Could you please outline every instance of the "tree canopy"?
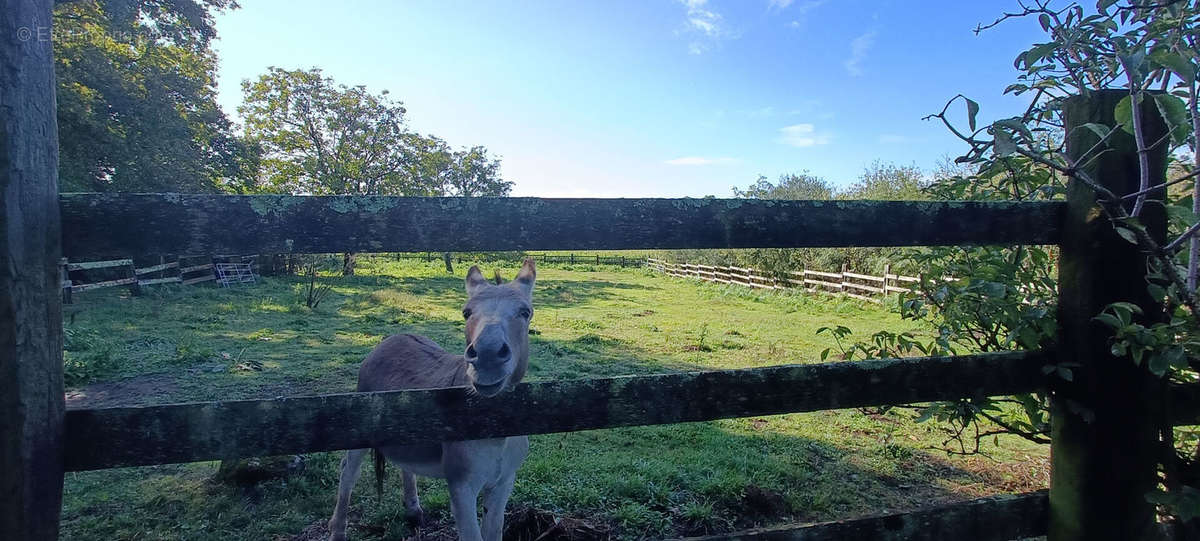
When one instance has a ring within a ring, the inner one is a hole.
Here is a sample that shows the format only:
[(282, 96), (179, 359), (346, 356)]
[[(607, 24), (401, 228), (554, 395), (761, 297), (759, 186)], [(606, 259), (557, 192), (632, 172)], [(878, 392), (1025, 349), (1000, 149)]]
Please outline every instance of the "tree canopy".
[(323, 75), (321, 69), (289, 70), (274, 67), (254, 81), (243, 81), (244, 104), (238, 109), (245, 119), (247, 140), (262, 151), (259, 174), (264, 191), (315, 194), (507, 196), (513, 183), (501, 179), (500, 162), (480, 146), (453, 152), (441, 138), (409, 132), (405, 120), (406, 108), (384, 91), (374, 94), (362, 86), (344, 86)]
[(215, 71), (217, 60), (209, 45), (215, 34), (213, 14), (237, 6), (231, 0), (176, 0), (169, 2), (146, 0), (80, 0), (57, 4), (54, 10), (54, 41), (60, 145), (60, 184), (62, 191), (119, 191), (208, 192), (236, 189), (245, 177), (245, 166), (253, 161), (253, 154), (233, 132), (233, 126), (216, 103)]

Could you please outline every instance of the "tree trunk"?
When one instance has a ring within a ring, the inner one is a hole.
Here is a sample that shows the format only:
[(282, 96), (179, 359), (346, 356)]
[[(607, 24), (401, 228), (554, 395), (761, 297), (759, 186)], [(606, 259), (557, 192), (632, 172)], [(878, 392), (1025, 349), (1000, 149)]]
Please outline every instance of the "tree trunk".
[(352, 252), (345, 252), (343, 259), (343, 265), (342, 272), (343, 276), (352, 276), (354, 275), (356, 260), (356, 253)]
[(453, 274), (454, 270), (453, 269), (451, 252), (443, 252), (443, 258), (444, 262), (447, 273)]

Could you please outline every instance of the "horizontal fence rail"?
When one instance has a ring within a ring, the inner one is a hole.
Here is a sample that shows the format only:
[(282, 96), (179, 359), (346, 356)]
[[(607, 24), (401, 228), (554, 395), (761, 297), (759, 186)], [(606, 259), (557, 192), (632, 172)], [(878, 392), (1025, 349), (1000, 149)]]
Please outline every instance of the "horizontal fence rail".
[(718, 371), (527, 383), (490, 400), (470, 397), (464, 388), (338, 394), (306, 397), (73, 410), (67, 411), (65, 435), (66, 467), (69, 471), (372, 447), (377, 445), (458, 440), (684, 422), (1030, 392), (1042, 385), (1042, 368), (1052, 356), (1041, 351), (996, 353), (964, 356), (879, 360)]
[[(893, 274), (886, 271), (881, 277), (843, 271), (839, 273), (812, 270), (792, 271), (787, 274), (793, 278), (779, 278), (759, 269), (684, 263), (672, 263), (660, 259), (646, 258), (648, 267), (673, 277), (694, 278), (704, 281), (738, 285), (763, 289), (785, 289), (798, 286), (809, 292), (838, 293), (862, 300), (878, 303), (882, 300), (867, 294), (882, 296), (891, 293), (902, 293), (911, 291), (912, 287), (901, 287), (892, 284), (920, 282), (920, 278)], [(850, 280), (866, 281), (878, 284), (873, 286), (855, 282)], [(819, 280), (808, 276), (832, 279), (836, 281)], [(858, 294), (847, 290), (858, 290)]]
[(787, 201), (731, 199), (549, 199), (527, 198), (414, 198), (371, 196), (263, 196), (86, 193), (60, 195), (63, 255), (73, 259), (187, 253), (283, 253), (572, 250), (965, 245), (1000, 244), (1053, 244), (1059, 241), (1066, 205), (1058, 202), (822, 201)]
[(1003, 495), (926, 508), (917, 511), (813, 524), (784, 526), (749, 530), (727, 534), (690, 538), (686, 541), (833, 541), (856, 540), (891, 541), (943, 541), (947, 540), (1006, 541), (1035, 537), (1046, 534), (1049, 504), (1047, 490), (1022, 494)]

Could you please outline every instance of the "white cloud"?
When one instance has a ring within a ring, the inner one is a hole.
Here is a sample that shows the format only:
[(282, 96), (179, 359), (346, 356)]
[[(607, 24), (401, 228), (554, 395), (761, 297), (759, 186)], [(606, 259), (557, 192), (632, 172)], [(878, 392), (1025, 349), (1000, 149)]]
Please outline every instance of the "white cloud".
[(687, 8), (685, 28), (687, 32), (699, 35), (699, 39), (692, 40), (688, 46), (690, 54), (701, 54), (711, 48), (713, 42), (727, 34), (722, 22), (723, 18), (720, 14), (708, 9), (707, 0), (677, 0)]
[(831, 138), (829, 134), (817, 132), (814, 125), (810, 123), (802, 123), (780, 128), (779, 133), (780, 133), (779, 142), (795, 147), (802, 148), (828, 144)]
[[(788, 24), (789, 28), (798, 29), (803, 27), (808, 14), (812, 11), (828, 2), (828, 0), (806, 0), (795, 5), (789, 12), (794, 17)], [(792, 5), (794, 0), (768, 0), (768, 11), (773, 10), (782, 11)]]
[(694, 166), (713, 165), (727, 165), (737, 163), (739, 160), (729, 157), (712, 157), (689, 156), (672, 159), (663, 162), (670, 165)]
[(853, 39), (850, 44), (851, 52), (849, 57), (844, 63), (845, 69), (853, 76), (860, 76), (864, 73), (860, 65), (866, 58), (868, 51), (873, 45), (877, 34), (877, 30), (871, 30)]

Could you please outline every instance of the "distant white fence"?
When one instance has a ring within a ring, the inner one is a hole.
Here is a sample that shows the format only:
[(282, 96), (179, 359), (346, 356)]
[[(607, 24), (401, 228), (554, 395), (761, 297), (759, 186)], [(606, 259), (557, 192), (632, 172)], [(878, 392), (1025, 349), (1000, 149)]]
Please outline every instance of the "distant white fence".
[(879, 276), (849, 272), (844, 269), (840, 272), (832, 272), (809, 270), (793, 271), (783, 278), (772, 276), (758, 269), (729, 266), (716, 266), (682, 263), (673, 263), (653, 258), (647, 258), (648, 267), (675, 277), (695, 278), (705, 281), (740, 285), (753, 288), (772, 289), (785, 289), (801, 287), (810, 292), (822, 292), (842, 294), (859, 299), (879, 303), (887, 294), (909, 292), (912, 284), (920, 281), (920, 277), (907, 276), (890, 273), (890, 265), (885, 265), (884, 274)]

